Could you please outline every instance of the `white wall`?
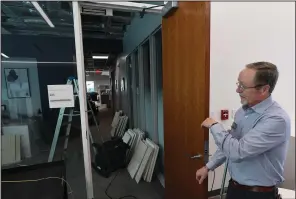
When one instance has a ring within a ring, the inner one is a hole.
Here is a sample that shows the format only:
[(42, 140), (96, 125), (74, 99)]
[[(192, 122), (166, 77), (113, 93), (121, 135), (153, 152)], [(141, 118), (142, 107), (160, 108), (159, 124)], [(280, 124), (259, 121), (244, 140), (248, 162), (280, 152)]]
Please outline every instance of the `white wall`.
[[(238, 73), (243, 69), (246, 64), (258, 61), (268, 61), (277, 65), (280, 73), (280, 76), (273, 97), (289, 114), (293, 122), (292, 133), (295, 138), (295, 2), (211, 2), (211, 64), (210, 105), (210, 114), (219, 120), (219, 112), (222, 108), (231, 110), (240, 108), (240, 101), (238, 96), (235, 91)], [(222, 166), (216, 170), (216, 177), (213, 190), (220, 189), (224, 167)], [(216, 147), (213, 138), (210, 135), (210, 153), (215, 153)], [(210, 191), (213, 178), (213, 173), (210, 173), (208, 182)], [(231, 120), (224, 122), (225, 126), (230, 126)], [(290, 178), (289, 174), (285, 171), (285, 177)]]

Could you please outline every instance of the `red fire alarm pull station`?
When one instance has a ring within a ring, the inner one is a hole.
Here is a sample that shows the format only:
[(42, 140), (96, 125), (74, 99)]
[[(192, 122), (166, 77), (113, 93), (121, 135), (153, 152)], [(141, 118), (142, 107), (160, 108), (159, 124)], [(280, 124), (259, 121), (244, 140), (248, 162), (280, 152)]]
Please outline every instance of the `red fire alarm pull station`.
[(221, 120), (228, 120), (229, 116), (229, 111), (227, 110), (221, 110)]

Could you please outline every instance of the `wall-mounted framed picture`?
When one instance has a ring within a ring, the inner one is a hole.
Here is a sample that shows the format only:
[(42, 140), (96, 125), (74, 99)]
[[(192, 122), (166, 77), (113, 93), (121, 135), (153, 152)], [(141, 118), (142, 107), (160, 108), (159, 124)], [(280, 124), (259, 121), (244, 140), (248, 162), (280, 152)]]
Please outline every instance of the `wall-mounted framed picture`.
[(8, 99), (9, 98), (30, 98), (31, 96), (30, 90), (30, 86), (28, 74), (28, 69), (26, 68), (5, 68), (4, 71), (7, 88)]

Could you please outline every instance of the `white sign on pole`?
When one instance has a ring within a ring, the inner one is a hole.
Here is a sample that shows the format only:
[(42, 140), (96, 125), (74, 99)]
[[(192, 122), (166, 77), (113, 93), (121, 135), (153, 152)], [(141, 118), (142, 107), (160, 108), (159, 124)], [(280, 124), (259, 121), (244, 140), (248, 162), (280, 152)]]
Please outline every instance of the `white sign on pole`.
[(73, 85), (47, 85), (48, 89), (49, 105), (50, 108), (59, 108), (70, 107), (74, 107), (74, 100)]

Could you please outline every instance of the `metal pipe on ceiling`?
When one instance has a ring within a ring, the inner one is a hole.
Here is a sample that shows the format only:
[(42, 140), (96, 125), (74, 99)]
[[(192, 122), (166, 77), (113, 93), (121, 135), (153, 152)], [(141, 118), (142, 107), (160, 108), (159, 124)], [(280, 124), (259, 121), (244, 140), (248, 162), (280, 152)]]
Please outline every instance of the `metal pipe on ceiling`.
[(11, 18), (16, 18), (14, 19), (20, 23), (20, 26), (25, 26), (25, 27), (27, 26), (21, 18), (12, 11), (9, 7), (2, 3), (1, 4), (1, 12), (2, 12), (6, 15)]
[(42, 62), (38, 61), (23, 61), (7, 60), (1, 60), (2, 63), (8, 63), (23, 64), (30, 64), (34, 63), (39, 64), (76, 64), (76, 62), (48, 62), (40, 61)]
[[(53, 5), (46, 3), (39, 2), (39, 5), (46, 5), (45, 11), (50, 15), (51, 19), (51, 25), (56, 25), (57, 27), (49, 29), (48, 24), (47, 26), (48, 20), (40, 18), (38, 11), (34, 9), (34, 2), (28, 1), (24, 7), (23, 3), (21, 4), (8, 4), (6, 13), (13, 17), (8, 18), (6, 22), (3, 22), (3, 27), (15, 34), (22, 35), (47, 35), (58, 36), (73, 37), (73, 21), (68, 20), (69, 16), (72, 20), (72, 15), (63, 10), (56, 10), (60, 7), (60, 3), (56, 3)], [(82, 5), (85, 4), (88, 9), (86, 15), (100, 15), (100, 13), (96, 13), (96, 10), (105, 10), (107, 14), (101, 17), (107, 18), (111, 21), (110, 25), (105, 27), (98, 27), (97, 21), (92, 19), (91, 24), (83, 25), (84, 37), (98, 38), (107, 39), (122, 39), (125, 31), (125, 26), (130, 24), (132, 18), (130, 16), (124, 16), (126, 13), (130, 15), (131, 11), (135, 11), (135, 9), (130, 9), (126, 10), (123, 8), (124, 12), (120, 13), (124, 13), (119, 15), (120, 11), (116, 11), (119, 16), (105, 16), (107, 15), (111, 15), (112, 8), (104, 8), (95, 2), (94, 3), (78, 2)], [(14, 8), (18, 7), (18, 5), (23, 5), (19, 8), (23, 9), (24, 12), (29, 9), (33, 10), (36, 16), (34, 17), (30, 16), (26, 16), (21, 19), (13, 13)], [(140, 5), (143, 6), (138, 11), (142, 11), (145, 5), (154, 6), (149, 4), (135, 3), (130, 4), (136, 7)], [(108, 2), (97, 2), (107, 5), (110, 3)], [(161, 6), (158, 8), (154, 8), (151, 10), (156, 10), (161, 8)], [(148, 9), (147, 12), (155, 12)], [(105, 31), (100, 34), (99, 30)], [(87, 23), (87, 17), (84, 22)], [(121, 4), (127, 3), (123, 2), (119, 4)], [(63, 14), (59, 15), (61, 11)], [(110, 6), (114, 8), (114, 5)], [(127, 2), (129, 4), (132, 2)]]
[[(73, 33), (63, 33), (47, 32), (43, 34), (38, 33), (31, 31), (24, 31), (22, 32), (18, 32), (17, 35), (38, 35), (40, 36), (49, 35), (49, 34), (54, 37), (67, 37), (71, 38), (75, 36), (74, 35)], [(88, 38), (102, 39), (109, 40), (122, 40), (122, 36), (112, 35), (113, 34), (109, 35), (101, 34), (102, 35), (91, 33), (85, 33), (84, 32), (83, 37)]]
[(31, 1), (33, 2), (31, 2), (35, 8), (40, 14), (50, 27), (53, 28), (55, 27), (53, 23), (51, 21), (47, 15), (41, 7), (38, 2)]
[(84, 72), (90, 73), (94, 73), (103, 72), (105, 70), (87, 70)]
[[(119, 10), (129, 12), (139, 12), (143, 11), (144, 8), (148, 10), (145, 10), (146, 13), (150, 13), (161, 14), (162, 12), (163, 6), (157, 6), (159, 5), (141, 3), (127, 2), (115, 2), (109, 1), (111, 2), (105, 2), (91, 1), (91, 3), (87, 3), (81, 2), (80, 3), (81, 6), (86, 5), (95, 7), (99, 7), (101, 8)], [(147, 8), (152, 8), (150, 9)], [(156, 6), (158, 7), (155, 7)]]

